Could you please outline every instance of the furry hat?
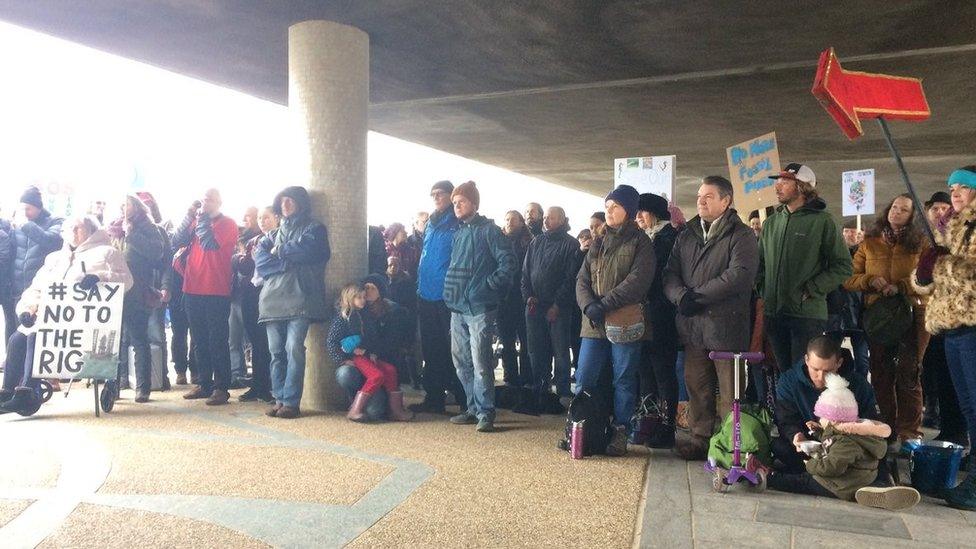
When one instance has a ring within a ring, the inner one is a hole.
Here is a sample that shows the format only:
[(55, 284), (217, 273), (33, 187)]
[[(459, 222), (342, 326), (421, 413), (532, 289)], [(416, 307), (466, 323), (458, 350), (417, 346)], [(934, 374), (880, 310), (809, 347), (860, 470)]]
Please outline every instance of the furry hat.
[(658, 221), (670, 220), (671, 216), (668, 210), (668, 203), (666, 199), (657, 195), (650, 193), (644, 193), (639, 196), (638, 211), (645, 211), (650, 213), (656, 217)]
[(819, 397), (814, 408), (814, 413), (817, 417), (829, 420), (834, 423), (854, 422), (858, 420), (858, 405), (854, 395), (848, 388), (849, 382), (837, 373), (827, 373), (826, 378), (826, 388)]

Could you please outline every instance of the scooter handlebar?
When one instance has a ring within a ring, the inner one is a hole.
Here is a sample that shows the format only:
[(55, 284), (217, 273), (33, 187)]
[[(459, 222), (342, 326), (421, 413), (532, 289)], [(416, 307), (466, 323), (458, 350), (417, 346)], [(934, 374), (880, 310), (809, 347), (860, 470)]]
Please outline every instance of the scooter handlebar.
[(708, 356), (712, 360), (734, 360), (738, 355), (741, 360), (754, 363), (763, 361), (765, 357), (764, 353), (752, 352), (747, 352), (739, 353), (729, 352), (711, 351)]

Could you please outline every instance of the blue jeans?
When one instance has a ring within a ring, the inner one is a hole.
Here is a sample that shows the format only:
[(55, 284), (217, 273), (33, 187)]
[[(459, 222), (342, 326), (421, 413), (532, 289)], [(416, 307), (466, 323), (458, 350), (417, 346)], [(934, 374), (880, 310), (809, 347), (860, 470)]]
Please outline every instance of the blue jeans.
[(959, 402), (959, 406), (966, 421), (971, 442), (976, 443), (976, 327), (968, 327), (962, 329), (946, 332), (944, 340), (946, 357), (949, 371)]
[(625, 426), (629, 432), (631, 419), (636, 408), (639, 385), (637, 373), (640, 362), (642, 341), (624, 344), (615, 344), (606, 339), (587, 338), (583, 337), (581, 345), (580, 358), (576, 373), (576, 393), (586, 391), (591, 394), (603, 394), (608, 387), (600, 387), (601, 372), (612, 363), (613, 374), (612, 381), (614, 412), (614, 425)]
[(305, 341), (310, 323), (307, 319), (292, 319), (280, 321), (268, 322), (266, 326), (271, 357), (271, 376), (272, 394), (278, 404), (298, 409), (302, 397), (306, 357)]
[(246, 374), (245, 352), (245, 348), (247, 341), (247, 336), (244, 325), (240, 298), (236, 298), (231, 301), (231, 307), (228, 321), (229, 325), (229, 350), (231, 366), (231, 374), (232, 380), (239, 380), (244, 378)]
[(678, 400), (685, 402), (689, 401), (689, 397), (684, 379), (684, 374), (685, 354), (683, 349), (678, 351), (676, 365), (676, 374), (678, 381)]
[[(539, 307), (534, 314), (525, 313), (529, 356), (534, 378), (532, 386), (539, 396), (550, 391), (553, 378), (558, 396), (571, 396), (570, 383), (571, 314), (570, 310), (561, 309), (554, 323), (549, 323), (546, 317), (546, 311)], [(556, 368), (554, 373), (552, 363)]]
[[(350, 400), (354, 399), (356, 394), (363, 386), (366, 380), (365, 376), (354, 366), (347, 362), (342, 364), (337, 367), (335, 374), (337, 382), (345, 391)], [(386, 419), (387, 411), (387, 402), (388, 398), (385, 390), (381, 388), (374, 393), (367, 403), (364, 410), (367, 418), (373, 421), (382, 420)]]
[(467, 413), (476, 416), (479, 420), (486, 419), (493, 422), (495, 417), (494, 388), (494, 365), (492, 343), (496, 328), (496, 313), (491, 311), (476, 315), (467, 315), (451, 312), (451, 350), (456, 371), (467, 398)]

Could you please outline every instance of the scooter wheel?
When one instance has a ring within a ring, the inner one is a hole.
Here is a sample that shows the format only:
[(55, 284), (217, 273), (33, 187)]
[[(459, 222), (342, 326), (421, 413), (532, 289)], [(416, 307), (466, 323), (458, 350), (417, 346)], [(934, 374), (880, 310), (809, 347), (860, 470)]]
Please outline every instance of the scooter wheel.
[(39, 380), (39, 392), (40, 398), (42, 403), (46, 403), (52, 398), (53, 394), (53, 387), (49, 381), (45, 380)]
[(727, 471), (717, 466), (713, 474), (712, 483), (712, 487), (715, 492), (724, 493), (728, 492), (730, 486), (726, 483)]
[(753, 486), (754, 491), (762, 492), (766, 491), (767, 487), (767, 473), (763, 470), (758, 470), (756, 473), (757, 480), (757, 484)]

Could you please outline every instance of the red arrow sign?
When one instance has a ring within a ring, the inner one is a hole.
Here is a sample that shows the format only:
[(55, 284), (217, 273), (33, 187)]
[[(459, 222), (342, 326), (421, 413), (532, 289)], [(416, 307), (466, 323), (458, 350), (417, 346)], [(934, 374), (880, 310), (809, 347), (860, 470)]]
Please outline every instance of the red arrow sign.
[(812, 93), (849, 138), (853, 140), (863, 134), (859, 118), (877, 118), (911, 120), (923, 120), (929, 118), (931, 114), (920, 79), (843, 70), (832, 47), (821, 53)]

